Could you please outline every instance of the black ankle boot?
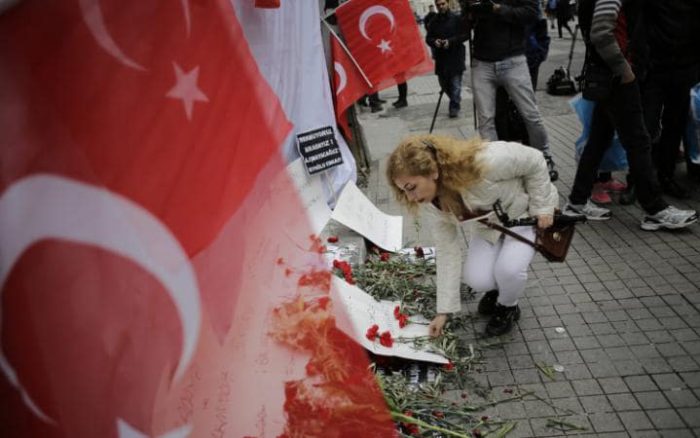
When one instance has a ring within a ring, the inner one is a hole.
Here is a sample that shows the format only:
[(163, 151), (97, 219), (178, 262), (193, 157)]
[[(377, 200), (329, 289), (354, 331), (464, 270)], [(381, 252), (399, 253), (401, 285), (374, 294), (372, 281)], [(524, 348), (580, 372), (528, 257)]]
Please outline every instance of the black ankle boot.
[(508, 307), (497, 303), (494, 314), (486, 326), (486, 336), (499, 336), (507, 333), (513, 328), (513, 323), (519, 320), (520, 314), (520, 310), (517, 305)]
[(478, 305), (478, 313), (482, 315), (490, 315), (494, 314), (496, 308), (498, 295), (498, 290), (492, 290), (487, 292), (486, 292), (479, 302)]

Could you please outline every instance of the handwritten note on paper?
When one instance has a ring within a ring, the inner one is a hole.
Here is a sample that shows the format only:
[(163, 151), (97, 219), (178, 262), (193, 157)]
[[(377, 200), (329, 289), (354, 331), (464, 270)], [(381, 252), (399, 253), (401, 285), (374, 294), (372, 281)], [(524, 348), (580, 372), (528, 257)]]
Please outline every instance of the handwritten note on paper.
[(402, 236), (403, 218), (399, 216), (391, 216), (380, 211), (357, 187), (351, 180), (345, 186), (332, 213), (331, 218), (339, 222), (362, 235), (381, 248), (390, 251), (400, 250), (402, 246)]
[(298, 196), (302, 203), (313, 230), (314, 234), (320, 234), (327, 223), (331, 216), (331, 211), (326, 202), (321, 180), (321, 176), (309, 176), (305, 169), (301, 159), (297, 159), (288, 165), (286, 175), (291, 179), (294, 184), (290, 186), (287, 179), (282, 175), (271, 183), (271, 188), (279, 193), (285, 193), (289, 192), (291, 196)]
[[(362, 346), (375, 354), (445, 364), (449, 362), (446, 358), (438, 354), (415, 348), (411, 342), (395, 342), (392, 347), (383, 347), (378, 340), (371, 342), (365, 335), (368, 328), (375, 324), (379, 326), (380, 333), (389, 330), (393, 338), (416, 338), (428, 335), (428, 325), (410, 323), (405, 328), (400, 328), (393, 314), (393, 310), (399, 302), (377, 301), (358, 287), (349, 284), (334, 275), (332, 282), (332, 297), (335, 311), (340, 312), (336, 316), (337, 327), (352, 338)], [(412, 321), (426, 321), (421, 316), (411, 316)]]

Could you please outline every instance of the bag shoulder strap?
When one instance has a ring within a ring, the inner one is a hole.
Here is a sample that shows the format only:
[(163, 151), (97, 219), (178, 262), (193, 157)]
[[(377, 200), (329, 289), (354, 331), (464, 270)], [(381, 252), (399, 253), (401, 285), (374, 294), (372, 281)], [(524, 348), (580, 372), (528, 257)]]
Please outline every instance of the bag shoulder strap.
[(497, 224), (492, 223), (484, 219), (477, 221), (481, 223), (488, 227), (496, 230), (502, 233), (531, 246), (537, 250), (541, 250), (541, 245), (538, 244), (514, 232), (507, 228)]

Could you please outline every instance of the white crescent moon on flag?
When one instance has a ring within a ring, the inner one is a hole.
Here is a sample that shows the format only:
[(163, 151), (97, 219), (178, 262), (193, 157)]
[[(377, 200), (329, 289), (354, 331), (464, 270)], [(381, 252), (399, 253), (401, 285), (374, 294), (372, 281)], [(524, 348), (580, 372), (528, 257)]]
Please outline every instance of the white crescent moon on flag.
[(120, 62), (128, 67), (138, 70), (146, 70), (145, 68), (127, 56), (116, 43), (108, 31), (105, 24), (104, 19), (99, 0), (79, 0), (80, 6), (85, 23), (96, 40), (101, 47)]
[(345, 70), (341, 64), (337, 62), (334, 62), (334, 68), (339, 77), (339, 83), (338, 87), (336, 91), (336, 95), (340, 94), (345, 87), (347, 83), (347, 76)]
[[(121, 418), (117, 418), (117, 426), (118, 438), (149, 438), (147, 435), (137, 430)], [(189, 436), (192, 430), (191, 425), (187, 425), (158, 436), (158, 438), (185, 438)]]
[(391, 27), (390, 30), (393, 30), (395, 26), (395, 22), (394, 17), (390, 10), (383, 6), (374, 5), (368, 8), (361, 14), (359, 22), (359, 29), (361, 33), (365, 39), (370, 40), (370, 38), (367, 34), (366, 29), (366, 25), (369, 18), (374, 15), (379, 14), (386, 16), (389, 19)]
[[(142, 66), (126, 55), (116, 43), (108, 31), (105, 24), (104, 19), (99, 0), (79, 0), (80, 6), (84, 20), (91, 33), (101, 47), (120, 62), (128, 67), (138, 70), (147, 70)], [(189, 4), (189, 0), (181, 0), (181, 4), (185, 20), (187, 36), (190, 36), (191, 26), (191, 20)]]
[[(199, 288), (193, 268), (187, 255), (176, 238), (163, 223), (147, 210), (127, 198), (102, 188), (56, 175), (40, 174), (21, 179), (12, 184), (0, 197), (0, 298), (4, 284), (14, 264), (31, 245), (46, 239), (57, 239), (94, 246), (117, 254), (134, 262), (150, 273), (161, 283), (176, 307), (182, 328), (183, 337), (181, 354), (175, 374), (175, 380), (181, 378), (194, 354), (199, 335), (201, 317)], [(4, 355), (0, 345), (0, 369), (21, 393), (26, 404), (38, 416), (46, 421), (51, 421), (36, 406), (21, 386), (17, 374)], [(2, 308), (0, 299), (0, 328), (2, 320)]]

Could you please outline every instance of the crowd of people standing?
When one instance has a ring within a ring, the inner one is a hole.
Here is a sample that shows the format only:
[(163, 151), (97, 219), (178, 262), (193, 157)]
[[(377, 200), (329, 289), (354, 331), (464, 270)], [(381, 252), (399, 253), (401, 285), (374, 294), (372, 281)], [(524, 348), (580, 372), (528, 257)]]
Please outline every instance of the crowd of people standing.
[[(568, 24), (573, 14), (569, 0), (550, 1), (526, 0), (464, 0), (460, 15), (450, 10), (447, 0), (435, 0), (437, 11), (423, 20), (428, 22), (426, 41), (433, 52), (436, 73), (441, 90), (450, 98), (449, 117), (459, 117), (461, 80), (466, 67), (464, 43), (471, 42), (471, 79), (480, 139), (468, 143), (437, 136), (415, 136), (402, 142), (390, 157), (386, 175), (399, 200), (412, 208), (420, 205), (432, 217), (438, 257), (438, 314), (430, 325), (431, 335), (439, 335), (450, 313), (459, 311), (459, 269), (456, 233), (460, 225), (474, 209), (487, 210), (495, 201), (503, 201), (511, 217), (536, 216), (538, 229), (550, 227), (559, 196), (551, 181), (554, 164), (549, 149), (548, 137), (535, 98), (536, 83), (527, 62), (527, 43), (536, 22), (547, 24), (544, 14), (557, 17), (559, 38), (564, 28), (574, 35)], [(590, 201), (602, 158), (616, 131), (629, 163), (628, 183), (644, 212), (639, 227), (647, 231), (685, 228), (698, 222), (697, 211), (677, 208), (664, 200), (664, 193), (676, 198), (687, 198), (689, 192), (673, 178), (680, 143), (688, 112), (690, 88), (700, 80), (700, 34), (692, 27), (700, 21), (700, 0), (578, 0), (575, 6), (586, 49), (583, 76), (583, 96), (595, 102), (591, 131), (578, 164), (575, 180), (561, 213), (596, 220), (610, 220), (613, 212)], [(523, 293), (534, 250), (516, 239), (495, 233), (484, 224), (473, 222), (469, 253), (461, 271), (463, 280), (482, 295), (478, 311), (491, 315), (485, 334), (496, 335), (508, 332), (519, 316), (518, 299)], [(524, 120), (531, 148), (500, 140), (495, 125), (497, 87), (505, 89)], [(530, 239), (535, 236), (532, 227), (520, 227), (515, 233)]]

